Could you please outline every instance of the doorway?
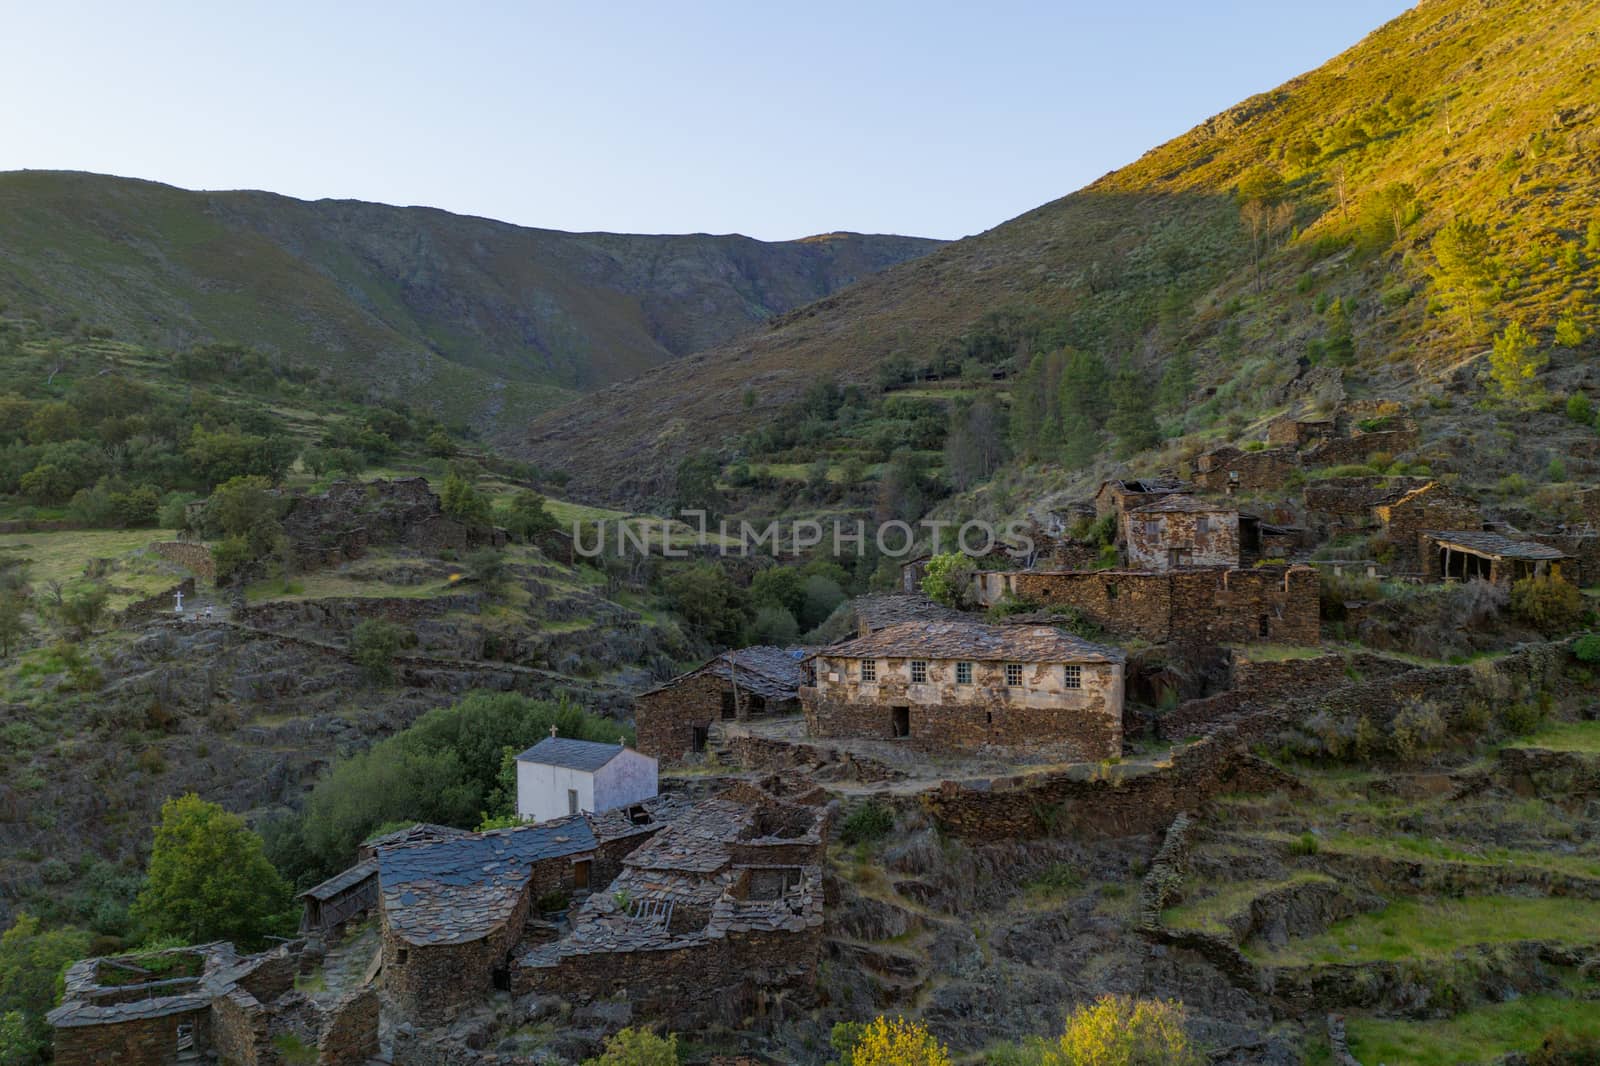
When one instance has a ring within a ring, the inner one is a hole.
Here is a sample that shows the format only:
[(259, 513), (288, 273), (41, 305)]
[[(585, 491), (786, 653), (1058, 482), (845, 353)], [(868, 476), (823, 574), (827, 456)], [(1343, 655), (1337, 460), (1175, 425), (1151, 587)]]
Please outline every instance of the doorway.
[(573, 870), (574, 889), (581, 891), (587, 890), (590, 886), (591, 860), (581, 860), (574, 863)]
[(908, 706), (898, 706), (892, 708), (892, 736), (896, 738), (908, 738), (910, 734), (910, 719), (909, 714), (910, 710)]
[(695, 753), (705, 753), (708, 742), (708, 727), (694, 726), (692, 729), (692, 751)]

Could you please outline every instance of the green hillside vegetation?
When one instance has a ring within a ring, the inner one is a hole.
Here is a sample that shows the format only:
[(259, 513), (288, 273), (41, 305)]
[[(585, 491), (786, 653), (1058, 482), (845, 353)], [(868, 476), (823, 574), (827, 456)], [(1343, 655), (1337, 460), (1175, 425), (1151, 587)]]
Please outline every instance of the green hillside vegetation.
[[(773, 328), (541, 418), (531, 428), (526, 455), (570, 468), (580, 494), (596, 499), (666, 502), (667, 471), (688, 450), (736, 454), (753, 421), (787, 433), (819, 379), (879, 393), (895, 378), (993, 373), (1010, 379), (1008, 455), (1078, 468), (1110, 453), (1142, 464), (1162, 438), (1188, 437), (1185, 446), (1235, 435), (1283, 407), (1302, 365), (1338, 367), (1352, 395), (1419, 399), (1440, 392), (1462, 366), (1485, 375), (1468, 400), (1505, 411), (1544, 406), (1546, 374), (1593, 350), (1600, 276), (1600, 181), (1590, 161), (1597, 148), (1586, 44), (1600, 14), (1576, 0), (1550, 0), (1485, 9), (1467, 0), (1438, 0), (1404, 14), (1319, 69), (1231, 109), (1078, 192), (784, 317)], [(824, 425), (798, 462), (851, 449), (849, 429)]]
[(807, 303), (891, 264), (922, 254), (940, 241), (843, 233), (770, 244), (735, 235), (640, 236), (536, 230), (434, 210), (342, 201), (307, 202), (260, 192), (194, 193), (150, 182), (79, 173), (24, 171), (0, 174), (0, 300), (42, 309), (53, 319), (101, 328), (142, 344), (184, 348), (200, 343), (238, 343), (327, 371), (389, 398), (426, 396), (429, 413), (487, 429), (524, 424), (528, 416), (591, 389), (731, 338), (773, 315)]

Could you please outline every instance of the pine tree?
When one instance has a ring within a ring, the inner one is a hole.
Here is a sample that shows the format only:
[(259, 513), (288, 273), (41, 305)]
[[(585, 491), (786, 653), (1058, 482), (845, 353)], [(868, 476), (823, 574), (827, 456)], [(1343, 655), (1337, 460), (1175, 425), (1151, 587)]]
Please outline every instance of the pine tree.
[(1548, 356), (1539, 350), (1535, 338), (1518, 322), (1512, 321), (1495, 340), (1490, 360), (1492, 378), (1504, 400), (1524, 406), (1534, 406), (1543, 394), (1543, 390), (1536, 377), (1548, 362)]
[(1157, 404), (1163, 412), (1174, 412), (1181, 411), (1194, 389), (1194, 375), (1192, 363), (1187, 353), (1180, 352), (1169, 361), (1163, 373), (1157, 396)]
[(1461, 314), (1469, 332), (1476, 331), (1478, 315), (1487, 308), (1495, 286), (1496, 270), (1491, 256), (1492, 246), (1488, 228), (1464, 216), (1455, 219), (1435, 236), (1431, 246), (1437, 263), (1433, 276), (1447, 302)]
[(1107, 425), (1116, 439), (1118, 456), (1127, 456), (1159, 444), (1160, 436), (1152, 406), (1149, 401), (1149, 387), (1144, 377), (1132, 368), (1124, 368), (1116, 376), (1111, 386), (1112, 411)]

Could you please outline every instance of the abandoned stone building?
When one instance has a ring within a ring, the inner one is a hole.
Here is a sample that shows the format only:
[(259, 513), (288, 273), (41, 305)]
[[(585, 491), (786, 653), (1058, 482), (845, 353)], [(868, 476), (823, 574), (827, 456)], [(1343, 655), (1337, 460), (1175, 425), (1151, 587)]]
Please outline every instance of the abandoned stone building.
[(1297, 455), (1292, 448), (1282, 447), (1251, 451), (1225, 444), (1201, 455), (1194, 460), (1194, 481), (1199, 488), (1206, 492), (1230, 495), (1283, 488), (1300, 469)]
[(822, 947), (823, 907), (822, 875), (827, 835), (827, 812), (819, 790), (781, 797), (776, 790), (744, 783), (697, 804), (621, 860), (621, 870), (607, 891), (591, 894), (573, 910), (567, 932), (551, 940), (525, 942), (512, 959), (511, 987), (514, 994), (540, 993), (580, 999), (625, 996), (633, 1009), (678, 1029), (737, 1023), (765, 1013), (778, 1000), (803, 1010), (811, 1005)]
[(278, 1062), (280, 1041), (291, 1036), (301, 1047), (314, 1049), (320, 1066), (360, 1066), (379, 1052), (379, 1002), (376, 992), (366, 984), (332, 1002), (319, 1002), (294, 990), (303, 943), (284, 945), (262, 954), (241, 955), (227, 942), (159, 951), (159, 965), (149, 956), (94, 957), (74, 963), (65, 974), (62, 1003), (47, 1015), (54, 1032), (54, 1061), (62, 1066), (168, 1066), (172, 1063), (216, 1058), (226, 1063)]
[(1508, 585), (1528, 577), (1542, 575), (1572, 581), (1576, 576), (1563, 566), (1570, 561), (1570, 556), (1560, 549), (1535, 541), (1514, 539), (1499, 533), (1477, 530), (1430, 531), (1417, 534), (1424, 578), (1428, 581), (1455, 581), (1479, 579), (1502, 585)]
[(1193, 645), (1211, 645), (1265, 641), (1301, 645), (1320, 642), (1319, 578), (1311, 566), (1295, 564), (1231, 568), (1203, 568), (1156, 572), (1144, 570), (994, 571), (976, 576), (976, 598), (983, 607), (1011, 598), (1044, 606), (1063, 605), (1076, 609), (1089, 621), (1114, 636)]
[(502, 530), (480, 530), (444, 515), (440, 500), (423, 477), (386, 480), (337, 482), (322, 494), (290, 497), (287, 510), (282, 520), (285, 537), (299, 569), (310, 570), (337, 565), (360, 558), (373, 546), (390, 545), (434, 552), (447, 549), (464, 550), (489, 544), (504, 545), (506, 536)]
[(385, 993), (401, 1015), (423, 1026), (440, 1024), (509, 982), (508, 955), (524, 935), (524, 927), (537, 900), (585, 891), (614, 877), (621, 857), (659, 827), (651, 806), (634, 815), (579, 815), (547, 823), (378, 847), (381, 900), (382, 967)]
[(1351, 428), (1348, 436), (1334, 436), (1324, 440), (1304, 453), (1303, 460), (1308, 465), (1330, 466), (1365, 462), (1375, 455), (1391, 456), (1415, 449), (1421, 438), (1415, 422), (1405, 419), (1385, 419), (1380, 424), (1381, 428), (1364, 430), (1357, 426)]
[(1429, 530), (1470, 530), (1483, 528), (1483, 517), (1479, 504), (1436, 481), (1430, 481), (1423, 485), (1397, 492), (1373, 507), (1374, 522), (1394, 551), (1393, 570), (1405, 573), (1416, 573), (1423, 568), (1419, 555), (1419, 534)]
[(637, 805), (658, 795), (658, 760), (633, 750), (621, 743), (601, 743), (559, 737), (552, 725), (551, 736), (516, 756), (517, 815), (525, 820), (546, 821), (581, 813), (597, 813)]
[(685, 757), (705, 751), (713, 721), (739, 720), (798, 711), (799, 690), (805, 675), (803, 650), (762, 645), (721, 653), (699, 667), (634, 698), (635, 724), (639, 751), (669, 766), (681, 762)]
[(1384, 502), (1430, 483), (1432, 479), (1417, 477), (1373, 476), (1328, 478), (1313, 480), (1305, 485), (1302, 496), (1308, 526), (1316, 537), (1326, 538), (1373, 529), (1378, 525), (1372, 509)]
[(1194, 492), (1194, 487), (1178, 478), (1165, 476), (1145, 479), (1117, 479), (1103, 482), (1094, 497), (1095, 515), (1100, 518), (1114, 514), (1119, 515), (1127, 511), (1172, 495), (1182, 495)]
[(1284, 415), (1272, 420), (1267, 427), (1267, 440), (1270, 445), (1299, 448), (1333, 436), (1336, 430), (1335, 421), (1329, 418)]
[(1065, 759), (1098, 760), (1122, 754), (1123, 654), (1118, 649), (1085, 641), (1052, 626), (990, 625), (966, 622), (907, 622), (824, 649), (813, 660), (815, 683), (801, 691), (809, 734), (821, 738), (903, 739), (912, 746), (936, 752), (1019, 747), (1058, 753)]
[(1198, 566), (1239, 566), (1241, 554), (1240, 515), (1238, 511), (1191, 495), (1171, 495), (1124, 512), (1121, 517), (1122, 535), (1130, 567), (1160, 572)]

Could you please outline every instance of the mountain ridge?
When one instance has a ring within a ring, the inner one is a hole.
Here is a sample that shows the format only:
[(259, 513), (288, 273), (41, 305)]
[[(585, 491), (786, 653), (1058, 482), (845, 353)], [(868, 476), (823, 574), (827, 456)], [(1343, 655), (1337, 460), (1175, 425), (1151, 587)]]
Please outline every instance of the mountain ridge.
[[(1584, 87), (1596, 77), (1600, 12), (1572, 0), (1490, 5), (1474, 0), (1435, 0), (1394, 18), (1321, 66), (1224, 110), (1082, 189), (771, 321), (769, 328), (706, 351), (676, 369), (696, 374), (692, 391), (655, 372), (536, 418), (520, 453), (536, 462), (569, 466), (575, 491), (597, 501), (642, 505), (667, 498), (677, 461), (698, 449), (733, 456), (753, 423), (780, 423), (818, 376), (873, 389), (874, 370), (901, 356), (929, 366), (988, 314), (1021, 307), (1051, 320), (1057, 339), (1154, 380), (1179, 351), (1194, 357), (1201, 399), (1223, 390), (1252, 404), (1327, 339), (1331, 304), (1347, 317), (1355, 354), (1345, 374), (1357, 392), (1400, 388), (1410, 393), (1489, 342), (1487, 333), (1463, 334), (1449, 319), (1448, 295), (1436, 281), (1432, 237), (1458, 216), (1486, 221), (1498, 277), (1495, 322), (1521, 321), (1544, 340), (1564, 315), (1587, 323), (1596, 317), (1587, 278), (1595, 265), (1571, 250), (1600, 195), (1594, 122), (1600, 111)], [(1245, 212), (1252, 201), (1288, 212), (1253, 236)], [(1009, 358), (1013, 375), (1024, 369), (1029, 352), (1018, 349)], [(1167, 436), (1205, 428), (1191, 418)]]
[(501, 417), (525, 419), (530, 411), (709, 345), (940, 243), (930, 239), (875, 235), (817, 235), (790, 242), (763, 242), (742, 236), (567, 233), (425, 207), (401, 207), (344, 199), (305, 200), (259, 190), (196, 192), (157, 182), (75, 172), (15, 171), (0, 174), (0, 298), (172, 348), (204, 340), (236, 342), (339, 367), (372, 383), (375, 392), (419, 395), (442, 413), (492, 432)]

